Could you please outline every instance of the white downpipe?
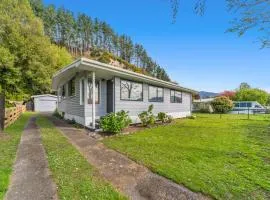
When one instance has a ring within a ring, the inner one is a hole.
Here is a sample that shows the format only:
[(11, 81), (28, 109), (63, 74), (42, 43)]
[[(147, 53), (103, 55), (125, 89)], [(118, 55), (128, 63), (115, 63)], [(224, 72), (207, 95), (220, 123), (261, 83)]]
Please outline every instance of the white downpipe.
[(96, 86), (95, 81), (95, 73), (93, 70), (92, 75), (92, 128), (95, 129), (95, 113), (96, 115), (95, 106), (95, 98), (96, 100), (95, 95)]

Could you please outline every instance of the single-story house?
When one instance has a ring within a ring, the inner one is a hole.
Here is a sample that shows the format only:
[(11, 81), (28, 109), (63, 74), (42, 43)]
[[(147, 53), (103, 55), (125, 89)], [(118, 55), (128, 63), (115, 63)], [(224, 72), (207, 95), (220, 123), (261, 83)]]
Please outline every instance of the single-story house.
[(96, 120), (110, 112), (117, 112), (121, 110), (129, 111), (129, 114), (134, 123), (139, 123), (138, 114), (147, 109), (149, 105), (154, 104), (153, 113), (164, 112), (175, 118), (185, 117), (191, 115), (192, 103), (192, 95), (198, 93), (194, 90), (182, 87), (174, 83), (165, 81), (118, 67), (102, 63), (92, 60), (84, 58), (80, 58), (56, 73), (53, 77), (52, 86), (53, 90), (57, 91), (58, 97), (58, 111), (63, 114), (64, 118), (74, 120), (78, 123), (91, 128), (95, 129)]
[(34, 111), (37, 112), (54, 112), (56, 110), (57, 106), (57, 96), (49, 94), (44, 94), (40, 95), (35, 95), (30, 97), (33, 99), (34, 105)]

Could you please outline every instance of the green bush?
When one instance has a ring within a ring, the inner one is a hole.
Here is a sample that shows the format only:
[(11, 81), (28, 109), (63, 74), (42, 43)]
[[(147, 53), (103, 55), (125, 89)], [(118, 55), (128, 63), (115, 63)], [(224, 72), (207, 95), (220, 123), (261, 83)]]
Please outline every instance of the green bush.
[(16, 104), (14, 102), (6, 101), (5, 102), (5, 108), (17, 107), (16, 106)]
[(163, 123), (169, 123), (173, 121), (173, 120), (172, 116), (168, 115), (167, 114), (163, 112), (159, 112), (157, 116), (157, 119), (161, 121)]
[(216, 97), (211, 103), (211, 104), (213, 108), (216, 113), (226, 113), (230, 111), (233, 107), (233, 103), (228, 97), (224, 96), (218, 96), (220, 97)]
[(163, 123), (167, 122), (166, 121), (167, 116), (166, 113), (162, 112), (159, 112), (157, 116), (157, 119), (161, 121)]
[(156, 119), (152, 111), (153, 111), (153, 105), (151, 105), (149, 106), (147, 111), (144, 111), (137, 116), (140, 118), (140, 119), (143, 126), (149, 126), (154, 124)]
[(107, 115), (101, 118), (100, 123), (100, 125), (103, 131), (113, 133), (119, 133), (126, 127), (131, 123), (131, 120), (129, 116), (128, 117), (128, 112), (122, 110), (116, 113), (110, 113)]

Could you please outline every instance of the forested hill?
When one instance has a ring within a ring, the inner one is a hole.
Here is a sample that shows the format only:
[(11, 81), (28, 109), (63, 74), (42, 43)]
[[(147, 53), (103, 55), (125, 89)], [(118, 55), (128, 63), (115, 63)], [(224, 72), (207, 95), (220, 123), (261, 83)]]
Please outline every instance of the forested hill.
[(163, 68), (156, 63), (148, 54), (141, 44), (134, 43), (130, 37), (126, 35), (119, 35), (110, 25), (103, 21), (96, 19), (98, 18), (93, 19), (85, 14), (79, 13), (75, 15), (71, 11), (64, 8), (60, 8), (56, 9), (54, 5), (45, 6), (42, 2), (42, 0), (29, 0), (35, 15), (43, 20), (45, 34), (50, 38), (52, 42), (62, 47), (66, 47), (73, 57), (79, 57), (83, 56), (97, 60), (102, 62), (111, 64), (138, 72), (152, 76), (163, 80), (170, 81), (170, 78)]

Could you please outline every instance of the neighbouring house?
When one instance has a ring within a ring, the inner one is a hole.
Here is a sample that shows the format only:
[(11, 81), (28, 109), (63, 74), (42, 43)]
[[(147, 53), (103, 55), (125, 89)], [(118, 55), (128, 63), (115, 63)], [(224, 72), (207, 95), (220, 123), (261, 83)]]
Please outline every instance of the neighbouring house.
[(193, 105), (192, 109), (194, 112), (198, 112), (213, 113), (214, 111), (212, 107), (211, 102), (215, 99), (213, 98), (207, 98), (205, 99), (197, 99), (193, 100)]
[(264, 113), (266, 112), (266, 108), (261, 105), (261, 104), (256, 101), (234, 101), (234, 106), (231, 112), (233, 114), (245, 114), (252, 113), (250, 114), (260, 113)]
[(56, 110), (57, 106), (57, 96), (49, 94), (44, 94), (40, 95), (35, 95), (30, 97), (33, 99), (34, 105), (34, 109), (32, 109), (36, 112), (54, 112)]
[(80, 58), (59, 71), (54, 75), (52, 84), (53, 90), (57, 91), (58, 97), (58, 111), (63, 115), (65, 119), (74, 120), (78, 123), (93, 129), (96, 129), (96, 120), (110, 112), (116, 112), (122, 110), (128, 111), (131, 118), (134, 123), (139, 123), (138, 114), (148, 109), (148, 105), (154, 104), (154, 113), (165, 112), (175, 118), (185, 117), (191, 115), (192, 103), (192, 95), (197, 93), (196, 91), (182, 87), (174, 83), (168, 82), (121, 68), (84, 58)]

